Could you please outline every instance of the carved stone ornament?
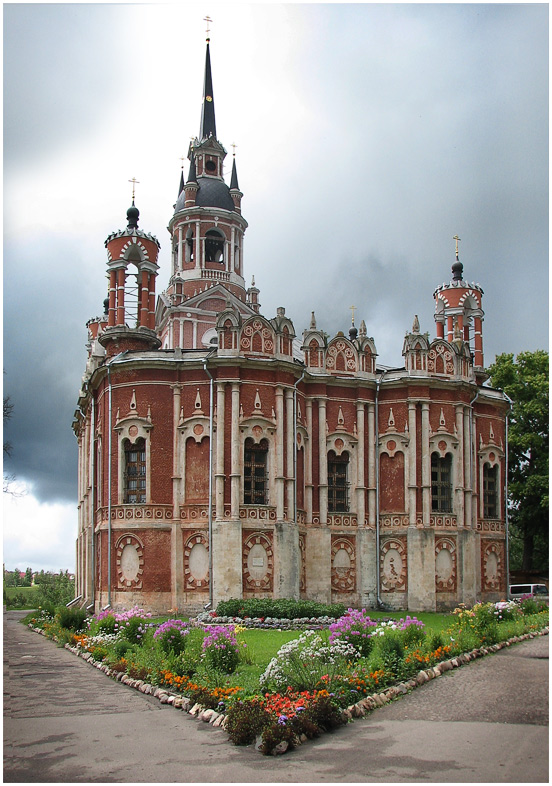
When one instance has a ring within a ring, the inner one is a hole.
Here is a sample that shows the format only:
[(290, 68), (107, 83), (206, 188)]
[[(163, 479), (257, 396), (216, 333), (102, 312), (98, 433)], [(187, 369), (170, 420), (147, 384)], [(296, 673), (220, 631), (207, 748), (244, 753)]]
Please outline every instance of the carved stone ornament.
[(119, 590), (129, 590), (142, 589), (142, 577), (144, 566), (144, 550), (143, 543), (135, 534), (127, 533), (118, 538), (116, 545), (116, 559), (118, 586)]
[(380, 559), (381, 578), (382, 590), (388, 592), (401, 591), (406, 591), (407, 575), (407, 557), (406, 540), (403, 538), (393, 538), (385, 541), (382, 545)]

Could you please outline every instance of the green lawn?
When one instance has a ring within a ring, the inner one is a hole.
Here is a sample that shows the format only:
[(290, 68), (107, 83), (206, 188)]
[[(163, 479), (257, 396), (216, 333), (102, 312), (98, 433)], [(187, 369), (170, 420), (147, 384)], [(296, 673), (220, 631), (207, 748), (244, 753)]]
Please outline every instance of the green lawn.
[(5, 595), (10, 599), (16, 598), (19, 602), (13, 605), (8, 606), (9, 609), (36, 609), (38, 605), (38, 595), (40, 590), (38, 586), (32, 587), (8, 587), (4, 586), (4, 604), (6, 605)]

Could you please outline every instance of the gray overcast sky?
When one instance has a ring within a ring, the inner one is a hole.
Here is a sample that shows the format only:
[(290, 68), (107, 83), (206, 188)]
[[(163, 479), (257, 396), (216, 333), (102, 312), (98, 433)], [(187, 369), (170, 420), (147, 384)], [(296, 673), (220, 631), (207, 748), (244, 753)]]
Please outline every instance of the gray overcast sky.
[(210, 4), (179, 5), (4, 4), (4, 388), (16, 407), (5, 432), (14, 448), (6, 467), (26, 486), (26, 497), (5, 501), (4, 561), (9, 565), (73, 568), (76, 531), (76, 443), (70, 426), (85, 362), (86, 321), (101, 312), (106, 291), (104, 238), (124, 225), (131, 194), (129, 179), (136, 176), (141, 228), (156, 235), (162, 244), (158, 293), (167, 285), (169, 265), (167, 226), (178, 191), (181, 157), (199, 128), (205, 45), (205, 14), (212, 16), (211, 45), (217, 132), (230, 155), (235, 141), (244, 216), (249, 221), (244, 257), (247, 282), (254, 274), (264, 315), (270, 318), (282, 304), (300, 336), (315, 310), (318, 325), (329, 333), (349, 329), (352, 304), (375, 340), (381, 364), (400, 365), (403, 335), (418, 313), (422, 329), (434, 334), (432, 292), (449, 277), (457, 233), (465, 276), (485, 289), (484, 351), (487, 364), (499, 353), (548, 348), (548, 4)]

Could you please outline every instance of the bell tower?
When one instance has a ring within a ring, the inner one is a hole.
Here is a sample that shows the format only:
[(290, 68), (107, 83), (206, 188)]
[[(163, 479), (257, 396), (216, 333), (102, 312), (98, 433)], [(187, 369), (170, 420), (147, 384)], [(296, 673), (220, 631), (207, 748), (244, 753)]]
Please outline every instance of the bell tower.
[(463, 265), (459, 259), (458, 245), (460, 238), (455, 235), (456, 249), (455, 261), (452, 266), (452, 280), (448, 283), (444, 283), (434, 291), (436, 332), (438, 338), (446, 339), (450, 343), (459, 336), (468, 344), (477, 381), (481, 384), (487, 377), (484, 369), (482, 325), (484, 317), (482, 306), (483, 291), (479, 284), (471, 283), (464, 280), (463, 273)]
[(241, 202), (243, 195), (239, 188), (235, 152), (233, 156), (229, 186), (224, 180), (224, 164), (227, 152), (217, 137), (209, 37), (206, 46), (203, 95), (199, 134), (189, 144), (188, 153), (189, 167), (186, 179), (182, 168), (178, 196), (168, 228), (171, 238), (171, 275), (167, 289), (161, 295), (157, 313), (157, 327), (164, 348), (198, 348), (216, 341), (215, 316), (225, 308), (229, 299), (240, 312), (247, 316), (254, 311), (250, 305), (243, 273), (243, 250), (244, 234), (248, 225), (241, 213)]
[(97, 339), (105, 347), (107, 356), (113, 355), (125, 350), (140, 350), (157, 349), (161, 343), (155, 332), (155, 284), (158, 268), (157, 260), (160, 247), (158, 240), (152, 235), (138, 229), (139, 211), (134, 202), (134, 185), (136, 181), (133, 178), (133, 193), (132, 204), (127, 213), (127, 226), (125, 230), (116, 231), (109, 235), (105, 242), (108, 258), (109, 296), (107, 306), (107, 325)]

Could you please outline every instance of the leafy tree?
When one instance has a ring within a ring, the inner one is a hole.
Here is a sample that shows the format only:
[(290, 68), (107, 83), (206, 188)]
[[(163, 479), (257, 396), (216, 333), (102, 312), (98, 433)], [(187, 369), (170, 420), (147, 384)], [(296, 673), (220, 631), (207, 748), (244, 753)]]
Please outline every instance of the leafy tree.
[(33, 570), (29, 567), (28, 566), (25, 572), (25, 577), (23, 580), (23, 586), (27, 586), (28, 587), (32, 586), (33, 574)]
[[(17, 488), (16, 479), (16, 475), (3, 471), (3, 492), (11, 495), (17, 497), (23, 496), (25, 493)], [(14, 406), (8, 394), (3, 397), (3, 423), (5, 428), (6, 421), (10, 420), (12, 416)], [(12, 453), (12, 444), (8, 441), (3, 441), (3, 451), (4, 459), (11, 457)]]
[[(515, 360), (513, 354), (502, 354), (496, 357), (494, 364), (488, 369), (493, 386), (502, 389), (513, 402), (509, 420), (508, 448), (509, 452), (509, 498), (511, 549), (511, 567), (527, 570), (548, 568), (549, 486), (549, 357), (547, 351), (537, 350), (533, 352), (520, 352)], [(516, 563), (521, 557), (521, 565)]]
[(74, 580), (70, 576), (67, 569), (64, 573), (62, 570), (59, 574), (45, 573), (40, 584), (39, 601), (40, 604), (48, 603), (57, 606), (63, 606), (75, 598), (74, 587)]

